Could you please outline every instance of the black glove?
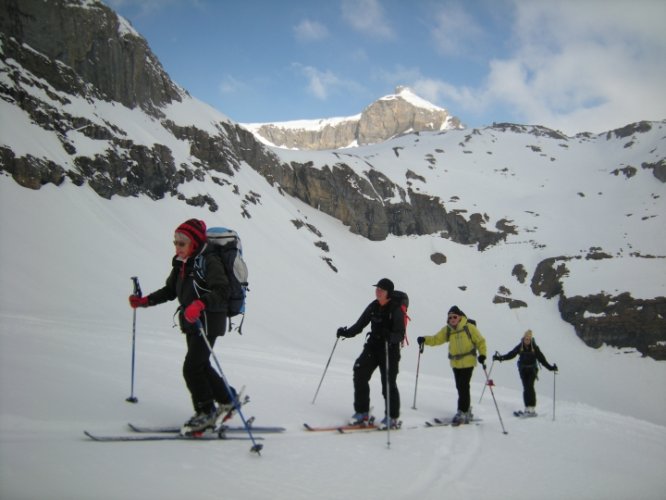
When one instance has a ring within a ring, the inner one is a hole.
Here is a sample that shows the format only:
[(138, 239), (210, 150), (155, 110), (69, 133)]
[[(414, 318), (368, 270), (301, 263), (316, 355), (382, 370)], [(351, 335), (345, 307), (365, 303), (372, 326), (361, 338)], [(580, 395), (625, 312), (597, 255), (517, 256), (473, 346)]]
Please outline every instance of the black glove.
[(417, 337), (417, 342), (419, 346), (423, 346), (425, 343), (425, 337), (421, 336)]
[(493, 355), (493, 361), (502, 361), (501, 355), (497, 352)]
[(551, 371), (558, 372), (558, 369), (557, 364), (553, 364), (552, 367)]
[(342, 327), (338, 328), (336, 336), (338, 338), (342, 337), (347, 338), (351, 336), (348, 332), (347, 329), (347, 327)]
[(479, 355), (477, 359), (480, 364), (485, 365), (486, 356), (482, 354), (480, 355)]

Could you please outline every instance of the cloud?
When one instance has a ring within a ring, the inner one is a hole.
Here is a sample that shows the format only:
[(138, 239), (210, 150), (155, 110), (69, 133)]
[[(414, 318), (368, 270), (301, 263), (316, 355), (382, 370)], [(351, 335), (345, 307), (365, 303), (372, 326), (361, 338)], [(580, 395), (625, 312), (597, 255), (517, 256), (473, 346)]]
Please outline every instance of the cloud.
[(390, 39), (394, 37), (394, 33), (390, 24), (386, 18), (382, 7), (378, 0), (342, 0), (341, 6), (343, 19), (355, 30), (364, 35), (382, 39)]
[(218, 89), (221, 94), (231, 94), (236, 93), (248, 87), (247, 85), (239, 80), (230, 75), (226, 75), (222, 81), (218, 85)]
[(341, 91), (348, 92), (357, 92), (361, 90), (361, 86), (352, 81), (341, 78), (329, 70), (323, 71), (317, 68), (310, 66), (305, 66), (297, 63), (291, 65), (307, 79), (306, 91), (311, 95), (320, 100), (325, 101), (333, 94)]
[(666, 118), (666, 102), (663, 98), (663, 89), (666, 84), (666, 68), (663, 63), (666, 52), (666, 36), (660, 21), (666, 18), (666, 3), (646, 0), (630, 3), (610, 0), (605, 2), (516, 2), (516, 21), (513, 34), (519, 43), (511, 57), (491, 62), (486, 87), (483, 91), (485, 102), (500, 100), (515, 107), (516, 112), (528, 122), (540, 123), (572, 133), (585, 130), (600, 132), (634, 121)]
[(476, 20), (458, 5), (453, 4), (439, 9), (433, 14), (433, 18), (435, 25), (431, 30), (431, 35), (435, 43), (435, 47), (436, 51), (445, 56), (459, 56), (469, 52), (479, 39), (483, 37), (483, 30)]
[[(570, 135), (584, 131), (599, 133), (639, 120), (658, 120), (666, 118), (666, 101), (663, 97), (663, 90), (666, 86), (666, 32), (661, 24), (666, 17), (666, 2), (642, 0), (630, 3), (617, 0), (540, 2), (514, 0), (514, 23), (505, 27), (511, 29), (511, 53), (487, 61), (487, 72), (483, 81), (476, 86), (469, 85), (457, 86), (430, 76), (417, 76), (410, 84), (420, 94), (436, 103), (444, 102), (465, 121), (467, 115), (501, 111), (502, 116), (493, 117), (488, 121), (513, 121), (543, 125), (561, 130)], [(456, 41), (442, 34), (440, 49), (455, 47)], [(446, 26), (440, 21), (439, 28)]]
[(293, 29), (297, 39), (303, 41), (318, 41), (327, 38), (329, 34), (328, 29), (320, 23), (308, 19), (304, 19), (297, 25)]

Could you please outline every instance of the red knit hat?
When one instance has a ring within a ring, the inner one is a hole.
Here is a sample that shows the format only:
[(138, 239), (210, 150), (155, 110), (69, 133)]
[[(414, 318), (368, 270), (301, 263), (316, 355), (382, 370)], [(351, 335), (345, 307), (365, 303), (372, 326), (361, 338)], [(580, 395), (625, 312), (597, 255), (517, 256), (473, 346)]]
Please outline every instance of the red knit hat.
[(196, 219), (190, 219), (179, 225), (175, 231), (177, 233), (181, 233), (188, 237), (193, 244), (193, 251), (195, 251), (201, 247), (205, 242), (207, 238), (206, 235), (206, 225), (204, 221)]

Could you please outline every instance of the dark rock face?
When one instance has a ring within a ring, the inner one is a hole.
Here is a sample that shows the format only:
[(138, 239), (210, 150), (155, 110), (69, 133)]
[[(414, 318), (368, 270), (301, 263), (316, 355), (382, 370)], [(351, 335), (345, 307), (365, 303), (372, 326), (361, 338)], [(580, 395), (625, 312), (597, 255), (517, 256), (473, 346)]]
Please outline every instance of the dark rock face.
[(565, 261), (570, 259), (563, 257), (556, 257), (547, 259), (539, 263), (533, 275), (531, 283), (531, 288), (534, 295), (541, 296), (550, 299), (562, 293), (562, 284), (560, 279), (568, 273), (566, 266), (562, 263), (558, 263), (558, 261)]
[(666, 297), (644, 300), (632, 298), (628, 292), (615, 296), (600, 294), (585, 297), (577, 296), (569, 298), (560, 295), (559, 308), (563, 319), (573, 325), (579, 337), (590, 347), (597, 348), (604, 343), (620, 348), (633, 347), (642, 354), (658, 360), (666, 360)]
[[(544, 296), (548, 298), (559, 297), (558, 304), (562, 318), (573, 326), (578, 336), (589, 346), (595, 348), (601, 347), (603, 343), (620, 348), (634, 348), (644, 355), (659, 360), (666, 360), (666, 297), (660, 297), (645, 300), (632, 298), (630, 294), (626, 292), (616, 296), (612, 296), (602, 293), (596, 295), (567, 297), (564, 293), (561, 280), (568, 272), (564, 262), (572, 259), (567, 257), (558, 257), (544, 260), (538, 264), (532, 279), (531, 287), (534, 294)], [(586, 258), (592, 260), (600, 258), (598, 249), (592, 249)]]
[[(0, 30), (8, 38), (19, 40), (46, 56), (47, 61), (25, 52), (18, 61), (35, 74), (44, 76), (57, 90), (71, 91), (72, 81), (60, 74), (63, 65), (73, 70), (83, 82), (90, 84), (106, 99), (119, 102), (131, 108), (138, 106), (149, 112), (157, 113), (157, 108), (174, 100), (180, 101), (182, 90), (173, 84), (143, 38), (123, 23), (113, 11), (101, 3), (91, 4), (80, 1), (50, 0), (0, 0), (0, 10), (4, 13), (0, 20)], [(84, 90), (79, 86), (77, 94)]]
[[(430, 234), (446, 230), (453, 241), (468, 244), (477, 244), (480, 251), (506, 237), (505, 233), (488, 231), (483, 225), (483, 219), (478, 213), (467, 220), (459, 214), (447, 212), (439, 198), (411, 191), (407, 193), (379, 171), (373, 170), (366, 172), (368, 178), (358, 176), (348, 165), (341, 163), (319, 169), (313, 167), (312, 163), (281, 163), (276, 156), (260, 146), (250, 132), (238, 125), (223, 124), (229, 141), (229, 149), (233, 155), (246, 162), (286, 193), (334, 217), (350, 227), (351, 231), (376, 241), (385, 239), (389, 234), (401, 235)], [(385, 199), (393, 199), (397, 196), (404, 201), (400, 203), (386, 203)], [(408, 193), (410, 202), (406, 202)]]

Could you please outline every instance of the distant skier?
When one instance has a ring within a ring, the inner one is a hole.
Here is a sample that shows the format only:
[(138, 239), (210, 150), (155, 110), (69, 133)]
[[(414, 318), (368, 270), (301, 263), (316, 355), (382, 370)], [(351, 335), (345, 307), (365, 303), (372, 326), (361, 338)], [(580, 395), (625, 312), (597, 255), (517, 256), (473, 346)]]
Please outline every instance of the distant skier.
[(486, 359), (486, 342), (473, 321), (469, 320), (461, 309), (454, 305), (449, 309), (447, 317), (447, 325), (434, 335), (416, 338), (419, 345), (437, 346), (449, 342), (449, 352), (448, 357), (453, 371), (458, 395), (457, 412), (451, 421), (456, 424), (469, 423), (473, 417), (471, 409), (470, 383), (477, 361), (483, 365)]
[(382, 393), (386, 401), (387, 391), (386, 383), (387, 353), (386, 349), (388, 345), (388, 370), (390, 407), (379, 427), (384, 429), (388, 427), (395, 428), (399, 427), (400, 405), (400, 397), (397, 385), (397, 378), (401, 356), (401, 343), (405, 336), (405, 323), (404, 314), (398, 301), (391, 301), (391, 295), (394, 290), (394, 282), (384, 277), (376, 285), (375, 295), (376, 299), (369, 304), (355, 324), (350, 327), (340, 327), (337, 331), (337, 337), (353, 337), (360, 333), (369, 323), (371, 328), (362, 352), (355, 362), (353, 369), (354, 395), (354, 414), (349, 423), (353, 425), (370, 423), (370, 389), (369, 382), (375, 369), (379, 366), (381, 377)]
[[(214, 426), (218, 418), (232, 409), (233, 404), (223, 380), (210, 363), (210, 352), (195, 323), (200, 319), (212, 347), (217, 337), (225, 334), (227, 318), (225, 313), (229, 295), (229, 282), (221, 259), (207, 246), (206, 225), (202, 220), (190, 219), (177, 227), (174, 235), (175, 255), (172, 261), (172, 269), (163, 288), (143, 297), (131, 295), (129, 301), (132, 308), (153, 306), (175, 299), (179, 300), (178, 317), (181, 330), (186, 336), (187, 351), (183, 365), (183, 375), (190, 393), (195, 413), (182, 427), (181, 433), (186, 434), (203, 430)], [(205, 262), (205, 273), (195, 271), (195, 260), (200, 254)], [(218, 409), (215, 405), (215, 400), (220, 404)], [(235, 390), (231, 387), (231, 391), (235, 396)]]
[(519, 373), (523, 386), (523, 397), (525, 408), (524, 412), (513, 412), (518, 416), (525, 416), (529, 417), (536, 416), (535, 408), (537, 400), (534, 386), (536, 379), (538, 379), (538, 362), (551, 371), (557, 372), (558, 368), (556, 364), (550, 365), (541, 351), (533, 339), (533, 331), (527, 330), (524, 334), (519, 344), (506, 354), (502, 355), (496, 352), (492, 358), (500, 362), (512, 359), (519, 355), (517, 364)]

